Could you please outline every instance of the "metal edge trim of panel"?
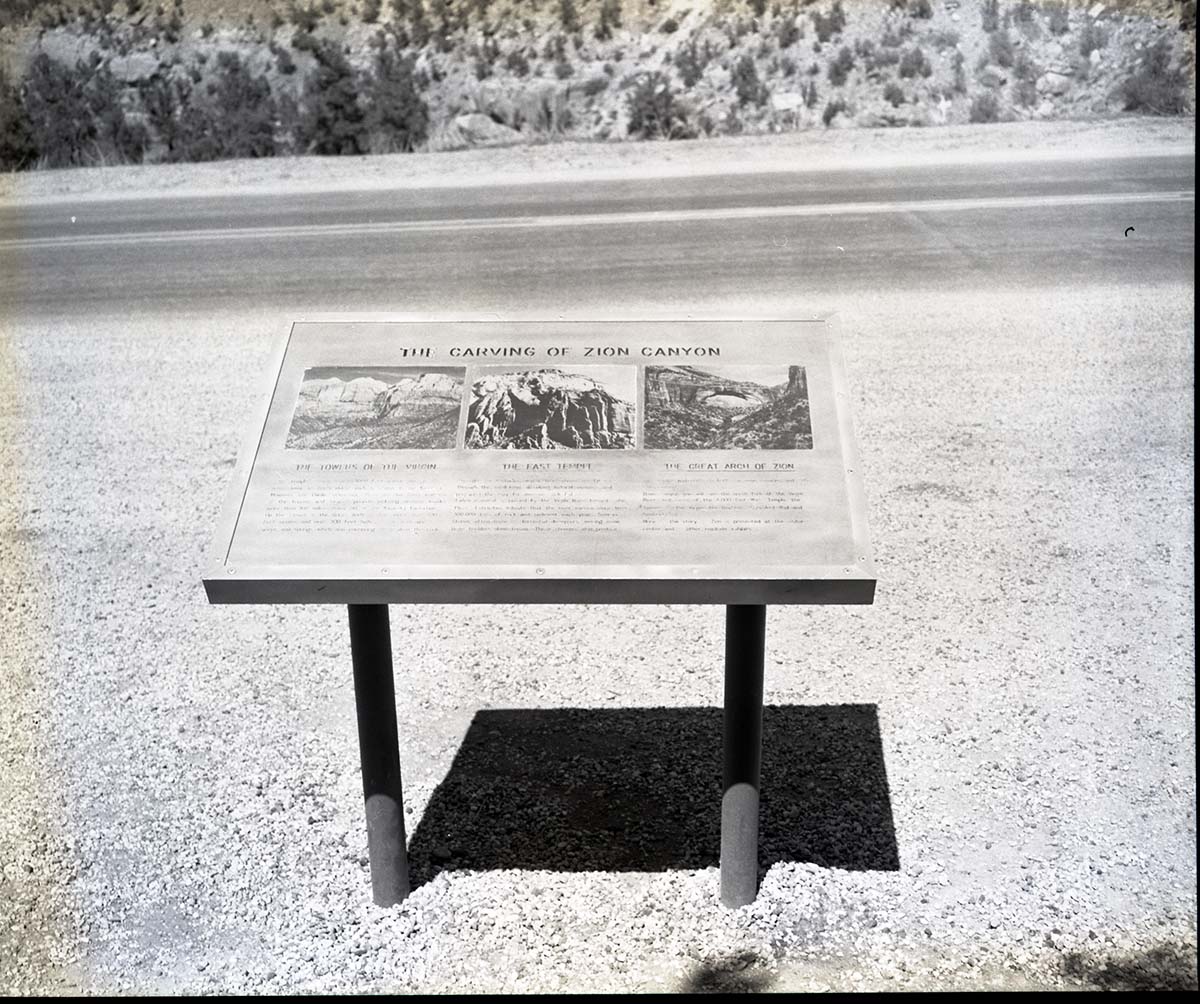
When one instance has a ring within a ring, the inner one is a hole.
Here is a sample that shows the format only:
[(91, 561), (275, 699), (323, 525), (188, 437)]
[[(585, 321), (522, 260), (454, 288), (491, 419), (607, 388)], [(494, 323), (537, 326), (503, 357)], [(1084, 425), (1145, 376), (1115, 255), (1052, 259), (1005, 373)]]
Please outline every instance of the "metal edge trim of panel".
[(874, 602), (875, 579), (863, 578), (789, 580), (515, 579), (440, 579), (418, 580), (344, 579), (236, 579), (206, 578), (204, 582), (209, 601), (214, 604), (471, 604), (673, 604), (696, 605), (756, 604), (784, 605), (795, 604), (865, 605)]

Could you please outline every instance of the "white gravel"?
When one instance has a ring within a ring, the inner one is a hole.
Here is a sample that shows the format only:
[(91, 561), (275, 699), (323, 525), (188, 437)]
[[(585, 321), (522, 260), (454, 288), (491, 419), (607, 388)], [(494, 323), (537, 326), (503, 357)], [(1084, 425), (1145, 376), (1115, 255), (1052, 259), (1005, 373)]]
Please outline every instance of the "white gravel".
[[(156, 993), (1064, 987), (1195, 987), (1196, 953), (1191, 289), (1166, 284), (1146, 288), (1008, 291), (971, 296), (891, 293), (846, 308), (846, 348), (881, 581), (874, 607), (771, 610), (766, 702), (786, 706), (868, 704), (877, 710), (900, 868), (850, 871), (805, 861), (773, 864), (752, 907), (726, 912), (716, 902), (716, 868), (563, 870), (471, 866), (472, 838), (530, 812), (491, 793), (463, 816), (445, 868), (393, 911), (370, 906), (345, 615), (341, 607), (210, 608), (199, 575), (245, 420), (257, 402), (276, 318), (170, 314), (22, 322), (0, 327), (0, 560), (3, 568), (0, 710), (0, 990), (17, 992)], [(392, 607), (409, 835), (414, 836), (477, 711), (504, 708), (701, 708), (720, 704), (721, 612), (718, 608), (518, 608)], [(660, 737), (662, 776), (689, 778), (710, 751), (682, 748)], [(654, 795), (669, 810), (707, 795), (667, 783)], [(616, 861), (637, 856), (602, 828), (592, 835)], [(557, 823), (528, 835), (553, 861)], [(850, 834), (871, 850), (887, 835)]]

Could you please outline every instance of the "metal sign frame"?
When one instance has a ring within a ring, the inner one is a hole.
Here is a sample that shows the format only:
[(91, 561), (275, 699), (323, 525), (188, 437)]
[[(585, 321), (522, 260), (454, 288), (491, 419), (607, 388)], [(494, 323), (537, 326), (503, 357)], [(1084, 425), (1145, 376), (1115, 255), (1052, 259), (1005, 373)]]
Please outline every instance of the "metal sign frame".
[(240, 453), (203, 580), (212, 603), (523, 603), (556, 604), (586, 603), (859, 604), (873, 602), (875, 579), (866, 515), (866, 498), (851, 418), (836, 315), (828, 314), (804, 318), (731, 320), (726, 318), (565, 320), (525, 317), (506, 325), (554, 325), (570, 339), (572, 326), (606, 324), (627, 326), (713, 323), (755, 326), (795, 326), (824, 332), (853, 549), (852, 559), (836, 564), (779, 563), (759, 567), (732, 562), (717, 566), (685, 562), (658, 566), (554, 564), (547, 561), (473, 566), (378, 564), (249, 563), (230, 560), (241, 513), (272, 411), (291, 405), (276, 398), (293, 333), (300, 324), (355, 324), (474, 325), (484, 332), (497, 326), (496, 318), (461, 317), (447, 318), (422, 315), (317, 315), (296, 320), (280, 338), (274, 354), (272, 386)]
[[(306, 564), (271, 565), (230, 562), (240, 518), (273, 410), (283, 406), (278, 396), (292, 334), (298, 324), (477, 324), (496, 328), (495, 317), (434, 318), (421, 315), (315, 316), (293, 324), (275, 350), (272, 388), (241, 451), (203, 582), (211, 603), (334, 603), (347, 604), (373, 899), (380, 906), (395, 905), (410, 894), (388, 603), (692, 603), (725, 605), (724, 756), (721, 820), (720, 898), (732, 908), (754, 900), (758, 883), (758, 832), (766, 605), (770, 603), (866, 604), (873, 602), (876, 582), (867, 528), (865, 491), (850, 416), (846, 381), (834, 315), (794, 319), (617, 319), (587, 322), (526, 318), (517, 323), (546, 325), (703, 323), (804, 325), (822, 332), (829, 371), (826, 396), (835, 415), (842, 482), (852, 557), (840, 564), (692, 565), (650, 567), (531, 564), (490, 567)], [(645, 402), (644, 378), (639, 381), (639, 400)]]

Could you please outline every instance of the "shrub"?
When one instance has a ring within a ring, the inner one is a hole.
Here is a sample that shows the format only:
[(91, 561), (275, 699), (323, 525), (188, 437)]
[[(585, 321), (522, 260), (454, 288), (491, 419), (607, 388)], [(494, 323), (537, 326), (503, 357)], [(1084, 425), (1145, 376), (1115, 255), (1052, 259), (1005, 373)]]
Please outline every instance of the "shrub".
[(167, 16), (161, 5), (156, 13), (155, 28), (170, 43), (178, 43), (181, 37), (183, 26), (181, 7), (181, 0), (176, 0), (172, 8), (171, 14)]
[(277, 71), (284, 75), (290, 75), (296, 72), (296, 65), (288, 49), (282, 46), (272, 46), (275, 57)]
[(932, 73), (932, 67), (921, 49), (917, 46), (913, 46), (904, 53), (899, 64), (899, 73), (902, 78), (913, 78), (917, 76), (928, 78)]
[(1094, 22), (1089, 18), (1085, 22), (1079, 38), (1079, 52), (1085, 57), (1089, 57), (1092, 51), (1102, 49), (1107, 45), (1108, 39), (1107, 30), (1102, 26)]
[(1002, 67), (1012, 67), (1015, 53), (1013, 44), (1007, 30), (1001, 30), (990, 34), (989, 39), (989, 55), (990, 61)]
[(898, 107), (905, 102), (905, 96), (903, 90), (894, 82), (889, 82), (884, 90), (884, 98), (894, 107)]
[(508, 53), (505, 59), (505, 67), (519, 77), (524, 77), (528, 75), (530, 71), (530, 65), (528, 60), (521, 50), (517, 49)]
[(1034, 81), (1030, 80), (1019, 80), (1015, 83), (1014, 90), (1014, 99), (1017, 104), (1026, 108), (1034, 106), (1038, 101), (1038, 93)]
[(373, 24), (378, 20), (381, 6), (381, 0), (363, 0), (361, 11), (361, 16), (363, 21), (368, 24)]
[(569, 62), (565, 58), (561, 58), (555, 61), (554, 68), (555, 74), (558, 79), (566, 79), (573, 75), (574, 71)]
[(1035, 15), (1033, 5), (1023, 0), (1010, 13), (1009, 17), (1024, 37), (1030, 40), (1037, 40), (1041, 38), (1043, 33), (1039, 21)]
[(153, 95), (158, 106), (151, 115), (167, 148), (167, 159), (178, 161), (208, 161), (232, 158), (273, 156), (276, 152), (275, 131), (276, 107), (268, 80), (264, 75), (253, 75), (237, 52), (223, 51), (218, 53), (215, 77), (203, 88), (187, 88), (176, 82), (174, 90), (178, 112), (175, 116), (160, 106), (172, 97), (170, 90)]
[(990, 33), (996, 31), (999, 26), (1000, 15), (999, 0), (984, 0), (981, 15), (981, 20), (983, 31)]
[(896, 65), (900, 62), (901, 57), (901, 53), (892, 47), (878, 50), (873, 54), (868, 62), (868, 69), (876, 69)]
[(932, 34), (931, 38), (935, 46), (939, 49), (955, 48), (958, 44), (960, 40), (960, 36), (958, 32), (951, 30), (938, 30)]
[[(449, 38), (455, 31), (463, 26), (464, 8), (461, 4), (452, 8), (450, 0), (427, 0), (428, 13), (434, 27), (435, 32), (445, 52)], [(414, 6), (418, 5), (416, 0), (412, 0)]]
[(754, 61), (748, 54), (743, 54), (734, 67), (732, 74), (732, 80), (737, 96), (739, 105), (755, 104), (760, 106), (767, 101), (767, 91), (760, 81)]
[(190, 76), (176, 76), (164, 74), (156, 74), (143, 84), (139, 91), (142, 107), (151, 130), (166, 149), (165, 160), (177, 159), (174, 154), (181, 146), (183, 110), (188, 104), (194, 79)]
[(840, 2), (835, 2), (829, 15), (825, 15), (819, 11), (812, 14), (815, 31), (819, 42), (826, 43), (835, 35), (841, 32), (845, 25), (845, 14)]
[(664, 34), (672, 34), (678, 30), (679, 24), (674, 18), (668, 17), (661, 25), (659, 31)]
[(706, 51), (702, 53), (694, 38), (678, 50), (674, 61), (684, 87), (691, 89), (702, 77), (708, 61), (708, 56)]
[(316, 30), (322, 16), (313, 6), (302, 6), (293, 0), (288, 7), (288, 19), (300, 31), (310, 33)]
[(33, 163), (37, 156), (31, 124), (20, 92), (0, 67), (0, 170), (19, 170)]
[(320, 41), (314, 53), (318, 64), (305, 81), (300, 129), (300, 146), (307, 151), (322, 155), (359, 154), (368, 152), (370, 144), (365, 113), (358, 100), (359, 82), (343, 51), (330, 41)]
[(902, 46), (905, 38), (910, 34), (903, 25), (899, 27), (894, 27), (890, 26), (886, 28), (880, 38), (880, 45), (885, 48), (895, 49)]
[(595, 33), (597, 39), (603, 41), (611, 38), (613, 29), (621, 26), (621, 5), (620, 0), (603, 0), (600, 7), (598, 24)]
[(910, 9), (913, 17), (927, 20), (933, 18), (933, 9), (930, 0), (916, 0)]
[(1120, 88), (1125, 111), (1142, 111), (1157, 115), (1176, 115), (1185, 113), (1188, 109), (1187, 93), (1189, 76), (1181, 66), (1171, 64), (1172, 49), (1168, 37), (1163, 35), (1147, 50), (1135, 72), (1128, 76)]
[(795, 75), (797, 70), (797, 65), (794, 59), (784, 55), (780, 60), (780, 67), (781, 71), (785, 77), (790, 77)]
[(393, 29), (396, 33), (397, 40), (400, 45), (410, 44), (419, 48), (429, 44), (431, 31), (421, 0), (391, 0), (393, 15)]
[(828, 127), (836, 116), (846, 111), (847, 105), (840, 99), (835, 99), (827, 103), (822, 115), (823, 124)]
[(995, 95), (989, 91), (978, 95), (972, 100), (969, 115), (971, 123), (987, 123), (999, 121), (999, 104)]
[(1028, 82), (1036, 81), (1041, 71), (1023, 49), (1017, 53), (1013, 66), (1014, 74), (1019, 81)]
[(40, 156), (50, 167), (117, 162), (141, 161), (149, 137), (144, 127), (127, 119), (121, 99), (119, 84), (97, 55), (89, 62), (78, 61), (72, 71), (43, 53), (39, 53), (28, 66), (22, 89), (31, 138)]
[(572, 116), (569, 104), (569, 88), (538, 88), (521, 92), (517, 95), (515, 105), (508, 122), (511, 128), (528, 130), (545, 135), (559, 135), (571, 126)]
[(604, 76), (596, 76), (588, 78), (583, 87), (583, 92), (586, 97), (593, 97), (607, 89), (609, 82), (608, 78)]
[(1066, 33), (1069, 29), (1069, 17), (1067, 3), (1063, 0), (1051, 0), (1046, 4), (1044, 9), (1048, 19), (1048, 27), (1053, 34), (1058, 35)]
[(560, 23), (565, 32), (571, 33), (578, 31), (580, 26), (576, 9), (573, 0), (559, 0), (559, 17)]
[(811, 108), (815, 107), (819, 96), (815, 81), (810, 80), (799, 89), (806, 108)]
[(788, 48), (803, 38), (803, 33), (794, 14), (788, 14), (778, 20), (776, 27), (776, 35), (779, 48), (784, 49)]
[(842, 47), (837, 56), (830, 64), (828, 70), (828, 76), (831, 83), (835, 86), (842, 86), (845, 82), (850, 71), (854, 66), (854, 55), (848, 47)]
[(629, 128), (630, 134), (643, 139), (663, 138), (668, 139), (687, 138), (691, 135), (683, 109), (677, 101), (671, 89), (670, 80), (658, 70), (639, 76), (631, 91), (629, 99)]
[(364, 87), (367, 105), (365, 123), (371, 149), (377, 152), (411, 151), (427, 138), (429, 119), (427, 106), (419, 91), (413, 72), (414, 58), (402, 56), (391, 48), (380, 48), (369, 79)]

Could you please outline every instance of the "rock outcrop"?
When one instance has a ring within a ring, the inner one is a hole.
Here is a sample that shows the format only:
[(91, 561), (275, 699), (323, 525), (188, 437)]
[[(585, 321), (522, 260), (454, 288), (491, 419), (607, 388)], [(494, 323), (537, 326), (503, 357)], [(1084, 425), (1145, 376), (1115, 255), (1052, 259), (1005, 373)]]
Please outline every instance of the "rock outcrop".
[(300, 389), (300, 399), (314, 402), (319, 406), (329, 406), (358, 405), (366, 407), (372, 405), (378, 394), (387, 388), (387, 384), (382, 381), (368, 377), (362, 377), (347, 381), (334, 376), (320, 380), (305, 380)]
[(654, 449), (811, 449), (812, 438), (806, 375), (803, 366), (790, 365), (786, 383), (771, 386), (751, 381), (734, 379), (730, 373), (713, 372), (692, 367), (649, 367), (646, 372), (646, 396), (645, 447)]
[(426, 405), (440, 408), (453, 407), (461, 402), (462, 382), (447, 374), (439, 373), (423, 373), (419, 377), (402, 379), (381, 389), (372, 400), (375, 413), (378, 417), (383, 418), (415, 405)]
[(551, 368), (487, 376), (475, 382), (468, 420), (465, 445), (470, 448), (535, 449), (628, 449), (634, 446), (634, 405), (614, 396), (604, 386), (588, 377)]
[(709, 405), (730, 409), (761, 407), (773, 398), (775, 391), (758, 383), (735, 380), (697, 368), (696, 367), (648, 367), (646, 373), (646, 404), (669, 405), (688, 407)]

